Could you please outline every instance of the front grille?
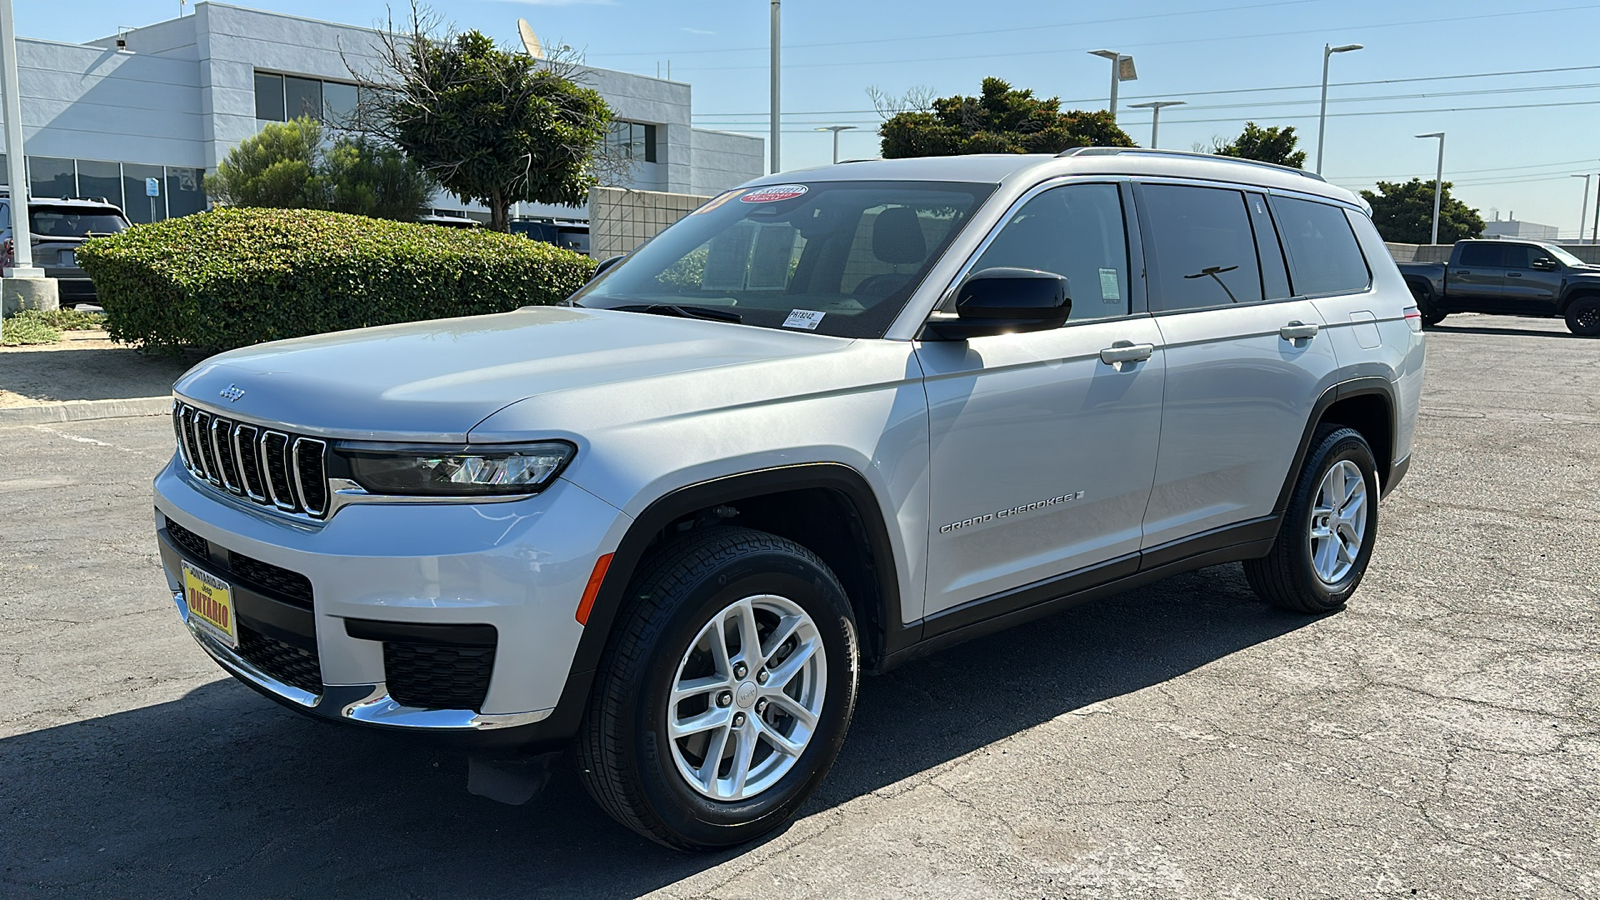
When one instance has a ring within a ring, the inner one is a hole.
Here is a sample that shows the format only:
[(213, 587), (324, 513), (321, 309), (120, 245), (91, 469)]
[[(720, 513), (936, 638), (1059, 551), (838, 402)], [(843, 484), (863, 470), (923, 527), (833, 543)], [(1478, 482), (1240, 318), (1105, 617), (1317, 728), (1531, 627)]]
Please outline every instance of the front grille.
[(319, 660), (316, 652), (298, 647), (259, 632), (240, 622), (238, 651), (240, 655), (272, 678), (313, 694), (321, 694), (323, 689)]
[(322, 440), (290, 434), (218, 416), (181, 402), (175, 405), (173, 414), (181, 461), (193, 476), (235, 496), (288, 513), (319, 519), (327, 516), (329, 493), (325, 463), (327, 444)]
[(230, 551), (228, 555), (230, 571), (241, 582), (264, 591), (277, 598), (308, 610), (313, 609), (314, 599), (312, 585), (307, 577), (299, 573)]
[(210, 551), (208, 542), (202, 537), (167, 518), (166, 528), (174, 543), (186, 550), (192, 555), (203, 561), (208, 560)]
[(385, 675), (388, 692), (393, 700), (404, 706), (438, 709), (469, 709), (480, 712), (487, 693), (494, 662), (495, 648), (459, 646), (424, 643), (384, 642)]

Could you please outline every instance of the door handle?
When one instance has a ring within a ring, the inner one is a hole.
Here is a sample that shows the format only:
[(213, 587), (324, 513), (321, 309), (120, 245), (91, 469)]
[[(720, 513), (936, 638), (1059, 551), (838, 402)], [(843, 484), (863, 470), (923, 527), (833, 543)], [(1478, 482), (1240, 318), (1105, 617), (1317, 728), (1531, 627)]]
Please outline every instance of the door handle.
[(1293, 321), (1280, 328), (1280, 336), (1286, 341), (1308, 340), (1314, 338), (1319, 332), (1319, 326), (1315, 324), (1308, 324), (1297, 321)]
[(1100, 357), (1103, 363), (1114, 365), (1126, 362), (1135, 362), (1149, 360), (1153, 354), (1154, 345), (1149, 343), (1136, 344), (1126, 341), (1118, 341), (1111, 346), (1100, 351)]
[(1470, 275), (1473, 273), (1469, 270), (1459, 269), (1454, 273), (1457, 275)]
[(1518, 278), (1522, 277), (1522, 274), (1519, 272), (1509, 272), (1509, 270), (1506, 274), (1507, 277)]

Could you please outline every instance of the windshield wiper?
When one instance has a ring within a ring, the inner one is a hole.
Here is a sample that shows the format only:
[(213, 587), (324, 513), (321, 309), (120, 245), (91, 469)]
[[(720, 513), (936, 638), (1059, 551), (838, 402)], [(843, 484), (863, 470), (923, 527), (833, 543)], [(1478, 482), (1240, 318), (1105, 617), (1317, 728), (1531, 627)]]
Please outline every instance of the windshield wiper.
[(611, 308), (616, 310), (687, 318), (742, 323), (742, 315), (731, 310), (708, 307), (665, 304), (630, 304)]

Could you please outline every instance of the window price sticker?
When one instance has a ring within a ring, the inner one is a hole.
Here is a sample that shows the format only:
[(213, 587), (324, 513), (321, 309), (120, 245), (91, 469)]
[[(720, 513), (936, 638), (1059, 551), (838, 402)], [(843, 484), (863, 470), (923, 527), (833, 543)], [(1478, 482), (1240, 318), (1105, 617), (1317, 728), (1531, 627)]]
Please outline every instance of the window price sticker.
[(782, 325), (787, 328), (796, 328), (815, 331), (826, 313), (819, 311), (793, 309)]

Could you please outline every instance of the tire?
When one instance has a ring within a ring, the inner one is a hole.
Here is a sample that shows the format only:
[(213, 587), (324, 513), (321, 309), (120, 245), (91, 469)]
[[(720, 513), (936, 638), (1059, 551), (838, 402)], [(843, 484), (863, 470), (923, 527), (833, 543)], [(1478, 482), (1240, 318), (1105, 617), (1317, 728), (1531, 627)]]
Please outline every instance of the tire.
[(1414, 283), (1408, 283), (1412, 294), (1417, 303), (1422, 316), (1422, 324), (1426, 327), (1431, 327), (1436, 325), (1444, 319), (1448, 313), (1436, 311), (1434, 302), (1432, 288)]
[(1600, 336), (1600, 297), (1587, 296), (1576, 299), (1568, 307), (1565, 314), (1565, 320), (1568, 328), (1573, 334), (1585, 337), (1593, 337)]
[[(859, 650), (852, 606), (835, 576), (815, 554), (791, 541), (746, 528), (713, 526), (671, 541), (642, 565), (600, 665), (576, 750), (582, 779), (591, 796), (617, 821), (654, 841), (678, 850), (723, 848), (749, 841), (785, 823), (822, 782), (842, 746), (853, 712), (859, 677)], [(771, 653), (771, 682), (746, 651), (739, 624), (744, 621), (744, 603), (761, 632), (754, 653)], [(693, 688), (669, 704), (679, 680), (702, 680), (723, 677), (729, 690)], [(669, 719), (695, 727), (715, 717), (726, 723), (674, 739), (668, 731)], [(793, 637), (776, 646), (760, 647), (785, 625), (799, 623)], [(757, 736), (765, 728), (791, 742), (791, 753), (779, 753), (775, 739)], [(754, 758), (740, 778), (739, 758), (748, 745)], [(719, 632), (723, 635), (720, 660), (710, 642)], [(790, 711), (813, 713), (812, 729)], [(788, 667), (787, 689), (777, 685)], [(773, 699), (780, 688), (789, 701)]]
[[(1251, 588), (1265, 602), (1285, 610), (1311, 615), (1341, 610), (1356, 589), (1368, 565), (1377, 535), (1378, 480), (1373, 454), (1365, 438), (1352, 428), (1323, 424), (1316, 430), (1305, 463), (1296, 481), (1274, 547), (1266, 557), (1244, 562), (1244, 571)], [(1326, 487), (1337, 491), (1339, 477), (1349, 492), (1345, 507), (1351, 517), (1342, 524), (1313, 531), (1314, 518), (1325, 520)], [(1359, 511), (1350, 507), (1359, 492), (1364, 502)], [(1357, 548), (1352, 554), (1348, 549), (1352, 536)]]

